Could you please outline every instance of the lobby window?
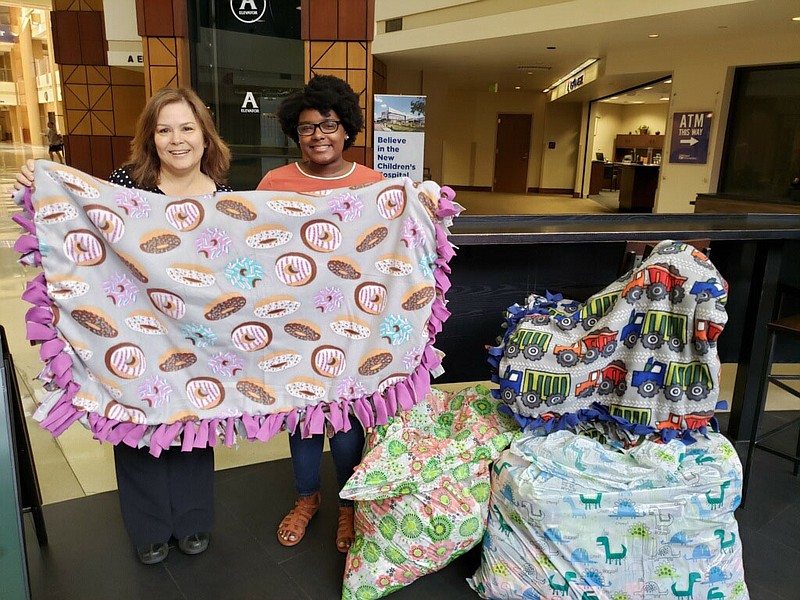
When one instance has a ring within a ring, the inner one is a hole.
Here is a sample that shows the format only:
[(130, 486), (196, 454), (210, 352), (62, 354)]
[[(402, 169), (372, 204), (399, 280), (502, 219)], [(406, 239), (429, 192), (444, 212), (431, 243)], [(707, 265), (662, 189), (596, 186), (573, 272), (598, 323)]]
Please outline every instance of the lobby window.
[(736, 70), (726, 138), (723, 154), (719, 192), (741, 195), (763, 200), (789, 200), (800, 201), (800, 63), (767, 67), (740, 68)]
[(236, 189), (254, 189), (266, 171), (297, 160), (300, 155), (296, 145), (283, 134), (275, 114), (282, 98), (304, 85), (303, 43), (300, 39), (300, 20), (299, 1), (271, 2), (264, 0), (245, 2), (225, 0), (190, 0), (188, 4), (190, 21), (192, 78), (194, 88), (211, 109), (221, 136), (230, 146), (233, 156), (228, 182)]
[(0, 53), (0, 81), (5, 82), (9, 82), (13, 81), (11, 61), (11, 54), (8, 52)]

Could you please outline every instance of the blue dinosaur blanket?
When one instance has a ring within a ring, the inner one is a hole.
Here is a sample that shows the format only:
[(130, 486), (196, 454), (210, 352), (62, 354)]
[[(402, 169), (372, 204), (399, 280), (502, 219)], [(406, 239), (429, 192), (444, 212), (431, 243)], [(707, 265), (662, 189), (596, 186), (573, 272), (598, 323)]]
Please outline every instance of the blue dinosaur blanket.
[(218, 193), (202, 197), (176, 198), (114, 186), (63, 165), (37, 160), (36, 192), (17, 195), (24, 212), (14, 218), (26, 231), (15, 246), (25, 264), (43, 267), (22, 296), (35, 306), (26, 314), (28, 338), (38, 343), (45, 366), (40, 377), (53, 393), (36, 412), (44, 427), (57, 435), (77, 419), (89, 426), (98, 440), (148, 446), (154, 455), (179, 442), (185, 450), (216, 444), (218, 437), (230, 446), (237, 437), (265, 441), (284, 428), (305, 435), (349, 429), (352, 414), (366, 427), (384, 423), (399, 410), (411, 407), (429, 391), (431, 372), (440, 370), (441, 356), (432, 345), (447, 317), (448, 261), (455, 254), (446, 237), (451, 218), (461, 210), (450, 191), (432, 182), (390, 181), (311, 194), (272, 192)]
[(481, 597), (497, 600), (533, 600), (549, 598), (654, 600), (658, 598), (747, 599), (740, 535), (734, 512), (739, 504), (742, 485), (741, 464), (732, 445), (720, 434), (710, 433), (689, 447), (677, 441), (665, 444), (647, 441), (622, 453), (585, 436), (562, 430), (547, 436), (525, 435), (499, 456), (492, 469), (488, 523), (484, 539), (481, 565), (469, 583)]
[(489, 361), (494, 367), (493, 379), (500, 385), (497, 395), (525, 428), (550, 432), (565, 428), (589, 430), (609, 441), (625, 446), (637, 443), (644, 436), (655, 434), (665, 441), (677, 437), (692, 441), (691, 431), (705, 432), (719, 403), (719, 364), (716, 344), (726, 322), (727, 283), (706, 256), (687, 244), (664, 240), (641, 265), (582, 303), (555, 296), (532, 295), (524, 307), (516, 305), (508, 308), (507, 328), (501, 345), (490, 349)]

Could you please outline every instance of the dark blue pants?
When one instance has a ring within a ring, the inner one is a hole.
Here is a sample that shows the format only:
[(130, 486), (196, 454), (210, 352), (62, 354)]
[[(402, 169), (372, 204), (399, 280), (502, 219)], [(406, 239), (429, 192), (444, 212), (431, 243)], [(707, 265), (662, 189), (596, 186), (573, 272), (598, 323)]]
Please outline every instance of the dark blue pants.
[[(309, 496), (320, 490), (320, 467), (324, 441), (324, 434), (315, 435), (309, 438), (302, 438), (299, 432), (289, 436), (290, 448), (296, 489), (299, 496)], [(364, 431), (357, 419), (352, 419), (352, 427), (350, 431), (336, 433), (329, 441), (331, 452), (335, 467), (339, 489), (343, 487), (352, 474), (354, 469), (361, 462), (364, 442)], [(340, 499), (339, 504), (343, 506), (351, 506), (353, 501)]]

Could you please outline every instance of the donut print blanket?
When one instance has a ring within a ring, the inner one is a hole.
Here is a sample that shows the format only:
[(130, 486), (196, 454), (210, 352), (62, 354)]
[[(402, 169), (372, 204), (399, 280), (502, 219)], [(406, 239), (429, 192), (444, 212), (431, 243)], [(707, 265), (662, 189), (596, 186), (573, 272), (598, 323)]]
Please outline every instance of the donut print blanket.
[(431, 374), (439, 374), (441, 355), (432, 345), (449, 313), (444, 299), (453, 249), (446, 236), (453, 217), (461, 211), (451, 191), (432, 182), (414, 183), (406, 179), (311, 194), (272, 192), (220, 192), (202, 197), (176, 198), (118, 187), (57, 163), (37, 161), (35, 191), (26, 190), (15, 198), (24, 210), (13, 218), (26, 230), (15, 245), (24, 264), (43, 267), (22, 296), (34, 305), (26, 315), (28, 339), (39, 343), (44, 368), (39, 377), (52, 392), (36, 413), (43, 426), (57, 436), (78, 419), (90, 428), (97, 440), (148, 447), (153, 455), (176, 443), (185, 449), (234, 443), (237, 437), (265, 441), (283, 429), (308, 435), (349, 429), (352, 415), (366, 427), (384, 423), (399, 410), (410, 408), (429, 391)]

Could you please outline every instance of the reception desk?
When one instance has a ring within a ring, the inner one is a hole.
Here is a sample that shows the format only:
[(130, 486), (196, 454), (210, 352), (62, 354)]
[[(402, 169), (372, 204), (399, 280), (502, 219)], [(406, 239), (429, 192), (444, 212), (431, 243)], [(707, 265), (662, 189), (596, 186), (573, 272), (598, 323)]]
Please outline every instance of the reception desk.
[(660, 171), (660, 167), (656, 165), (647, 165), (628, 163), (615, 163), (614, 167), (618, 170), (619, 188), (619, 204), (621, 212), (636, 212), (651, 213), (653, 209)]
[(750, 434), (758, 395), (761, 390), (766, 343), (766, 324), (772, 319), (785, 242), (800, 240), (800, 215), (614, 215), (521, 215), (460, 217), (453, 222), (451, 241), (460, 248), (452, 263), (452, 287), (447, 296), (452, 315), (435, 344), (446, 353), (445, 374), (440, 381), (470, 381), (489, 377), (484, 345), (497, 343), (504, 307), (523, 302), (528, 293), (562, 292), (566, 297), (582, 300), (616, 280), (626, 241), (645, 241), (711, 239), (712, 259), (730, 285), (729, 322), (718, 344), (722, 362), (739, 363), (732, 397), (727, 399), (732, 409), (727, 434), (734, 440), (745, 441)]

